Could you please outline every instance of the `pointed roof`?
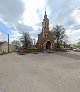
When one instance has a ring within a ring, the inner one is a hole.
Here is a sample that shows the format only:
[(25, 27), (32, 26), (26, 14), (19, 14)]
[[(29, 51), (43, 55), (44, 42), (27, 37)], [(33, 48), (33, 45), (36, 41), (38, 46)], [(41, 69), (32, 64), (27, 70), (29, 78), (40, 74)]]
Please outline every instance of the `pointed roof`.
[(47, 19), (47, 14), (45, 9), (45, 12), (44, 19)]

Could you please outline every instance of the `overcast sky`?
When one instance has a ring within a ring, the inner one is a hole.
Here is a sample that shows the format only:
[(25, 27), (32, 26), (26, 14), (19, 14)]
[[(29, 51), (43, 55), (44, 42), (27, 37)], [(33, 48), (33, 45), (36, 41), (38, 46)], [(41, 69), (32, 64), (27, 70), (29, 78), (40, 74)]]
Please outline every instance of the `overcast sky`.
[(69, 43), (77, 43), (79, 41), (80, 37), (80, 0), (49, 0), (0, 0), (0, 40), (7, 40), (7, 35), (9, 32), (10, 36), (10, 41), (15, 40), (17, 40), (22, 36), (20, 35), (24, 32), (29, 32), (32, 38), (37, 40), (37, 34), (41, 32), (41, 23), (43, 19), (45, 9), (46, 7), (47, 14), (50, 21), (50, 29), (57, 24), (60, 25), (61, 25), (66, 28), (66, 34), (68, 35), (69, 39)]

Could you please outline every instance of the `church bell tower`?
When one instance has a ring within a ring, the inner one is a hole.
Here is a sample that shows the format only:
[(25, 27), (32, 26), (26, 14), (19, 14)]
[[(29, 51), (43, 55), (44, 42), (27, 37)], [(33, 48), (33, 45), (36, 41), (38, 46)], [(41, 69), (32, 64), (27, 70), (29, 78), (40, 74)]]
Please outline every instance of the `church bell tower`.
[(42, 24), (43, 37), (44, 37), (44, 33), (48, 31), (49, 31), (49, 19), (47, 18), (47, 14), (45, 9), (45, 13), (44, 18)]
[(49, 30), (49, 20), (47, 16), (46, 9), (45, 11), (42, 23), (42, 30), (40, 34), (38, 34), (38, 37), (37, 48), (44, 50), (49, 50), (53, 49), (55, 45), (54, 44), (54, 33), (53, 32)]

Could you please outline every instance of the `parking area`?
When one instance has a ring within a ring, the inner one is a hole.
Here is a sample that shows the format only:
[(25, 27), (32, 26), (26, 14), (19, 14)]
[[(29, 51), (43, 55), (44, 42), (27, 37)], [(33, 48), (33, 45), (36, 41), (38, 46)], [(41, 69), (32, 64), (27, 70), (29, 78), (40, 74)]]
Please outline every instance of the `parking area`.
[[(63, 52), (55, 53), (55, 52), (53, 53), (44, 53), (34, 54), (18, 55), (15, 53), (8, 54), (0, 56), (0, 92), (80, 92), (80, 59), (78, 55), (78, 60), (77, 57), (75, 56), (76, 58), (74, 59), (74, 55), (73, 55), (69, 53)], [(70, 55), (72, 55), (73, 57), (70, 57)]]

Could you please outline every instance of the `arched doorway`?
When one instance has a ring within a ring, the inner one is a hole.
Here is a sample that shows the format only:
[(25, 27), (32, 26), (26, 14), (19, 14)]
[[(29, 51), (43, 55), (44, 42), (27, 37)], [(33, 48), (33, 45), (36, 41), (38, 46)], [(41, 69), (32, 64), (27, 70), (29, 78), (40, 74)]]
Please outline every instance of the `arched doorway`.
[(46, 46), (46, 50), (49, 49), (51, 49), (51, 42), (49, 41), (47, 41)]

